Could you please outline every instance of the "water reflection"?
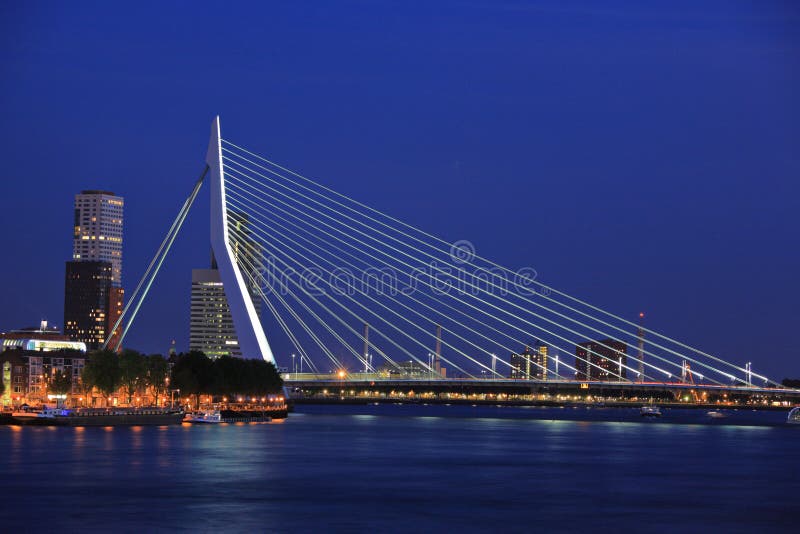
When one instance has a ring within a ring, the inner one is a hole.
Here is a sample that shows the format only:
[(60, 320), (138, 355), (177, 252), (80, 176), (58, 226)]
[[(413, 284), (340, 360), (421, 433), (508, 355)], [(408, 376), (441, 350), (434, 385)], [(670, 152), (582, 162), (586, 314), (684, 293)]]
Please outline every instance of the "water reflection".
[[(795, 475), (800, 456), (800, 433), (782, 429), (607, 420), (610, 410), (594, 410), (596, 420), (559, 421), (553, 413), (576, 413), (585, 419), (587, 411), (537, 409), (508, 412), (495, 408), (428, 407), (380, 407), (344, 409), (335, 414), (299, 413), (282, 422), (200, 426), (45, 429), (0, 426), (0, 470), (5, 479), (4, 507), (15, 512), (4, 517), (4, 531), (54, 530), (75, 531), (115, 530), (390, 531), (409, 525), (424, 531), (505, 531), (532, 526), (546, 531), (564, 529), (564, 525), (592, 525), (592, 530), (619, 530), (619, 517), (632, 524), (648, 524), (648, 530), (697, 530), (699, 525), (710, 525), (714, 531), (787, 530), (800, 482)], [(102, 506), (87, 507), (86, 503), (102, 501)], [(635, 418), (630, 410), (620, 416)]]

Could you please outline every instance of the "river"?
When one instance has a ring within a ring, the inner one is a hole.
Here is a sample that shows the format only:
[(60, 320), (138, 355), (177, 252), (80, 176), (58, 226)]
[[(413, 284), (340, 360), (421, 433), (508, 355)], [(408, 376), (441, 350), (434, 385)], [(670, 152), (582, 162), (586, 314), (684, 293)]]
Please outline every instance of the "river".
[(800, 428), (784, 425), (785, 412), (732, 412), (729, 418), (711, 421), (702, 411), (667, 411), (659, 420), (643, 420), (635, 410), (382, 405), (378, 406), (300, 406), (286, 421), (267, 424), (113, 428), (0, 427), (0, 506), (4, 531), (195, 531), (304, 532), (308, 531), (379, 532), (477, 531), (530, 532), (698, 532), (798, 531), (800, 518)]

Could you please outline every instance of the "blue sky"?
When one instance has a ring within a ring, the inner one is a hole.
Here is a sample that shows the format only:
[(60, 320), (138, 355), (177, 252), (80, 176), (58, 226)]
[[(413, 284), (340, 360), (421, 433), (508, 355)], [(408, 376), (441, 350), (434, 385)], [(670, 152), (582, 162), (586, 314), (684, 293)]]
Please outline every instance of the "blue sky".
[[(628, 317), (646, 309), (649, 326), (728, 359), (757, 362), (757, 369), (775, 377), (800, 376), (800, 354), (794, 337), (800, 323), (799, 299), (800, 117), (800, 13), (791, 2), (552, 2), (534, 2), (39, 2), (4, 2), (0, 7), (0, 82), (4, 253), (0, 330), (62, 319), (64, 262), (71, 254), (72, 196), (83, 188), (110, 189), (126, 197), (124, 285), (133, 287), (201, 169), (212, 116), (221, 114), (225, 135), (372, 206), (449, 240), (470, 239), (480, 254), (512, 268), (535, 267), (542, 281)], [(190, 270), (208, 263), (208, 194), (202, 195), (128, 341), (149, 352), (165, 352), (172, 338), (187, 347)]]

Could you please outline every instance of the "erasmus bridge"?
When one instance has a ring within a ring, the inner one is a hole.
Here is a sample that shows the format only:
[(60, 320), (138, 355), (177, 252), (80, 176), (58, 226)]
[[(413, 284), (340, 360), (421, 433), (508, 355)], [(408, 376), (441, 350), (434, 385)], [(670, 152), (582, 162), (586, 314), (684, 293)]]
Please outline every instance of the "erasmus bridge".
[[(287, 384), (296, 388), (375, 389), (414, 387), (419, 391), (478, 388), (482, 391), (521, 390), (554, 392), (581, 389), (626, 391), (668, 391), (677, 395), (757, 395), (797, 394), (754, 370), (752, 363), (726, 360), (538, 281), (532, 269), (513, 270), (478, 255), (468, 241), (452, 243), (377, 210), (271, 160), (240, 141), (222, 137), (219, 116), (213, 121), (204, 170), (186, 199), (109, 337), (111, 341), (119, 329), (120, 347), (204, 182), (208, 182), (211, 198), (211, 242), (242, 353), (245, 358), (261, 358), (284, 369)], [(262, 319), (292, 347), (292, 353), (275, 354), (262, 326)]]

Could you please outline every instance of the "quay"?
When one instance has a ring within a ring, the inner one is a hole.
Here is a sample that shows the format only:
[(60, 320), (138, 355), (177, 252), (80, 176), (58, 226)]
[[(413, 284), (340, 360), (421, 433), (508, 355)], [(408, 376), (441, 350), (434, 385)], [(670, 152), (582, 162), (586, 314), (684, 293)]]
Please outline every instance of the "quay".
[(800, 404), (800, 390), (791, 388), (778, 388), (659, 382), (614, 382), (544, 381), (497, 379), (475, 380), (453, 379), (414, 380), (406, 379), (378, 379), (371, 377), (364, 379), (339, 380), (319, 377), (295, 378), (288, 376), (285, 380), (285, 388), (294, 404), (323, 403), (383, 403), (475, 404), (533, 406), (605, 405), (625, 407), (653, 401), (663, 406), (687, 408), (747, 407), (752, 409), (779, 410)]

